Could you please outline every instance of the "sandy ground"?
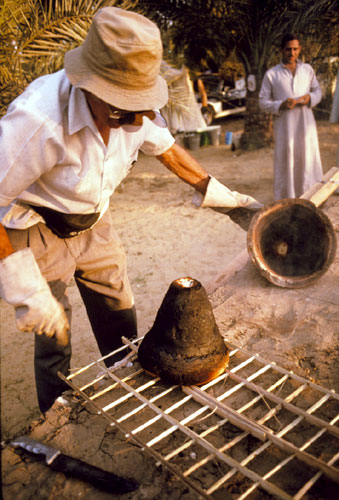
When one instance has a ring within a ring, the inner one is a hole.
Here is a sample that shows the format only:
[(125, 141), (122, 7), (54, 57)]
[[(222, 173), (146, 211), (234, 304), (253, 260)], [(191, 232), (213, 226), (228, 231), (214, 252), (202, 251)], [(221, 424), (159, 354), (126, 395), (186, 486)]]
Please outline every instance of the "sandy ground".
[[(192, 189), (180, 181), (155, 160), (142, 155), (130, 174), (111, 201), (111, 209), (115, 226), (124, 244), (128, 259), (129, 276), (133, 287), (138, 315), (139, 335), (145, 334), (152, 325), (159, 306), (171, 282), (179, 277), (190, 276), (198, 280), (205, 286), (217, 279), (227, 266), (246, 246), (246, 233), (226, 216), (207, 209), (198, 209), (191, 204)], [(2, 441), (6, 441), (21, 433), (25, 433), (34, 419), (39, 417), (34, 385), (33, 362), (33, 339), (31, 335), (17, 332), (11, 307), (2, 302), (0, 306), (1, 322), (1, 423)], [(231, 151), (222, 143), (220, 146), (206, 146), (191, 152), (210, 173), (233, 189), (252, 195), (264, 203), (272, 201), (272, 175), (273, 147), (251, 152)], [(98, 358), (99, 354), (76, 287), (72, 282), (69, 290), (74, 309), (72, 325), (73, 339), (73, 353), (72, 368), (81, 367)], [(319, 120), (318, 129), (324, 173), (335, 165), (339, 127)], [(222, 310), (222, 297), (216, 293), (213, 297), (213, 304), (217, 312), (216, 317), (223, 331), (227, 325), (227, 312)], [(244, 122), (238, 118), (221, 121), (223, 131), (241, 131)], [(269, 343), (269, 328), (259, 335), (268, 341), (261, 344), (263, 351), (279, 348), (279, 342)], [(242, 344), (246, 343), (247, 336), (238, 332), (232, 339)], [(330, 386), (333, 380), (323, 377), (322, 382)], [(308, 358), (307, 347), (302, 356)], [(253, 310), (259, 306), (253, 303)], [(332, 297), (334, 305), (338, 302)], [(308, 373), (305, 366), (304, 376)]]

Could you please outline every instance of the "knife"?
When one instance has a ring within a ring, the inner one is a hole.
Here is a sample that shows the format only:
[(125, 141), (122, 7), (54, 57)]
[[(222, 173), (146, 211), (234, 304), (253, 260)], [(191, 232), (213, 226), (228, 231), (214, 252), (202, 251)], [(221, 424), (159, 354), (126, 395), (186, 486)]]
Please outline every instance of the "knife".
[(25, 436), (17, 438), (10, 443), (14, 448), (22, 448), (30, 453), (44, 456), (48, 466), (55, 470), (90, 483), (97, 488), (113, 493), (118, 493), (122, 494), (136, 490), (140, 486), (136, 481), (118, 476), (113, 473), (106, 471), (77, 459), (64, 454), (57, 449), (45, 444)]

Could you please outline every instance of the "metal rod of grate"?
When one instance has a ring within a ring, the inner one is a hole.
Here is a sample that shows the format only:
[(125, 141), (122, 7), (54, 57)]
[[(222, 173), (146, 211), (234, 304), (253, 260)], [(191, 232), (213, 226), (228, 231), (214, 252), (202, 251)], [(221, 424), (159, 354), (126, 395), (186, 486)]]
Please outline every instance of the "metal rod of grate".
[[(299, 500), (311, 491), (319, 480), (339, 483), (339, 470), (335, 463), (339, 461), (339, 395), (299, 376), (262, 358), (231, 345), (229, 369), (222, 375), (201, 387), (171, 386), (145, 372), (137, 362), (138, 339), (132, 342), (124, 338), (125, 347), (118, 349), (126, 354), (125, 359), (108, 369), (103, 362), (114, 353), (99, 359), (65, 377), (59, 374), (64, 381), (113, 426), (117, 427), (126, 438), (154, 458), (157, 465), (162, 464), (183, 483), (197, 493), (198, 498), (213, 499), (216, 491), (237, 491), (232, 497), (243, 500), (261, 489), (277, 498)], [(291, 470), (298, 479), (291, 482)]]

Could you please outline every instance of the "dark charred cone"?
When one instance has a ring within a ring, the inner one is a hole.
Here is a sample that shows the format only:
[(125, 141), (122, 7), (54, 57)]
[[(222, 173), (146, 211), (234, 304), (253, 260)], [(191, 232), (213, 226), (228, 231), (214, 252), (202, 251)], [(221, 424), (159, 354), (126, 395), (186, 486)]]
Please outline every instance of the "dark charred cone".
[(151, 374), (159, 376), (167, 382), (180, 385), (201, 385), (223, 373), (228, 364), (229, 353), (227, 348), (216, 324), (211, 305), (205, 290), (199, 282), (191, 278), (180, 278), (172, 282), (159, 309), (153, 326), (141, 342), (138, 352), (139, 361), (142, 367)]

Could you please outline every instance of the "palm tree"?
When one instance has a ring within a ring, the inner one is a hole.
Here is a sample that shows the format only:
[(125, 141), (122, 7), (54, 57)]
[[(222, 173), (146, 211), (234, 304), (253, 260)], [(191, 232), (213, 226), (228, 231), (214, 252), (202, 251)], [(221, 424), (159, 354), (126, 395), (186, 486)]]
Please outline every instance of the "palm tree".
[[(10, 101), (20, 93), (30, 81), (43, 74), (55, 71), (62, 67), (65, 52), (80, 44), (85, 37), (94, 14), (101, 7), (111, 5), (140, 12), (155, 20), (162, 30), (166, 48), (181, 55), (181, 59), (191, 68), (220, 68), (229, 55), (234, 53), (245, 68), (246, 76), (255, 75), (256, 90), (248, 89), (247, 108), (245, 118), (245, 132), (242, 139), (245, 148), (257, 147), (269, 143), (272, 138), (269, 115), (262, 113), (258, 106), (258, 93), (264, 73), (277, 57), (277, 47), (282, 35), (287, 29), (301, 33), (316, 44), (318, 52), (324, 52), (324, 46), (329, 54), (336, 44), (338, 14), (335, 0), (168, 0), (63, 0), (24, 0), (20, 3), (15, 0), (2, 0), (0, 8), (0, 116), (4, 114)], [(169, 51), (164, 58), (169, 59)]]
[(254, 74), (255, 88), (248, 89), (245, 119), (244, 134), (242, 138), (242, 145), (247, 148), (256, 148), (270, 143), (272, 135), (270, 116), (260, 111), (258, 104), (258, 94), (265, 71), (274, 63), (279, 61), (279, 46), (282, 35), (288, 31), (300, 34), (307, 39), (315, 40), (322, 51), (332, 51), (337, 56), (337, 25), (338, 17), (336, 0), (166, 0), (137, 0), (137, 6), (144, 13), (154, 19), (163, 29), (171, 32), (172, 43), (178, 51), (182, 51), (186, 60), (191, 67), (213, 65), (219, 68), (233, 50), (245, 69), (246, 77)]
[(130, 0), (25, 0), (21, 2), (15, 0), (2, 0), (0, 7), (0, 101), (0, 116), (4, 114), (9, 103), (34, 79), (44, 74), (54, 72), (62, 67), (65, 52), (80, 44), (86, 35), (93, 16), (98, 9), (104, 6), (115, 5), (127, 9), (131, 9), (135, 3)]

